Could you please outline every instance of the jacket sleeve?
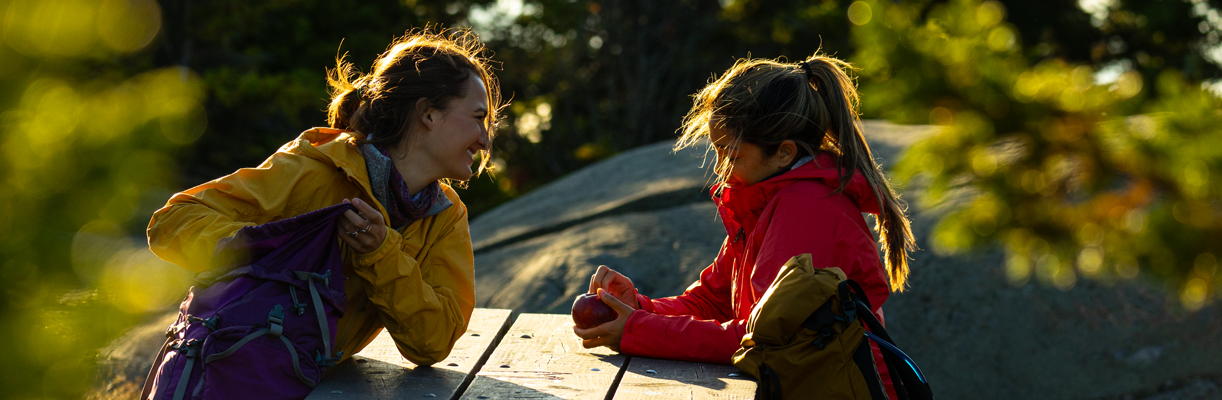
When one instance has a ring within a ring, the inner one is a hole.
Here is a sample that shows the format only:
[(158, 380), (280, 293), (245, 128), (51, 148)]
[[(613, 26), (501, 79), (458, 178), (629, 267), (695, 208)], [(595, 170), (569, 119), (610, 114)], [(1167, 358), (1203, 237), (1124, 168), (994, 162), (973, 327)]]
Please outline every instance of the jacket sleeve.
[(638, 294), (638, 301), (642, 307), (630, 316), (621, 339), (620, 350), (626, 353), (661, 358), (726, 364), (739, 346), (739, 342), (745, 333), (745, 320), (735, 320), (733, 315), (731, 290), (732, 284), (732, 263), (728, 258), (728, 239), (714, 263), (703, 271), (700, 278), (681, 295), (667, 298), (653, 299)]
[(728, 258), (728, 238), (723, 243), (718, 256), (712, 264), (703, 270), (699, 279), (694, 283), (682, 294), (677, 296), (655, 299), (651, 299), (646, 296), (638, 294), (638, 302), (643, 309), (656, 314), (667, 315), (690, 315), (702, 320), (713, 320), (723, 322), (733, 319), (731, 291), (733, 274), (730, 270), (732, 263), (728, 262), (724, 263), (719, 261)]
[(305, 189), (296, 184), (304, 178), (300, 171), (305, 163), (318, 162), (299, 155), (277, 152), (256, 168), (244, 168), (228, 175), (176, 194), (160, 209), (154, 213), (146, 230), (151, 251), (162, 259), (194, 272), (203, 272), (212, 268), (212, 257), (218, 240), (231, 236), (243, 227), (257, 225), (273, 221), (283, 214), (289, 197), (289, 191)]
[[(356, 273), (366, 286), (370, 302), (377, 310), (386, 329), (390, 333), (402, 355), (417, 365), (430, 365), (446, 358), (455, 343), (465, 331), (475, 304), (473, 258), (466, 208), (457, 200), (452, 208), (457, 207), (461, 210), (434, 241), (425, 243), (425, 249), (414, 249), (414, 242), (405, 240), (396, 230), (388, 230), (384, 243), (372, 252), (357, 256)], [(417, 259), (408, 254), (420, 254)]]

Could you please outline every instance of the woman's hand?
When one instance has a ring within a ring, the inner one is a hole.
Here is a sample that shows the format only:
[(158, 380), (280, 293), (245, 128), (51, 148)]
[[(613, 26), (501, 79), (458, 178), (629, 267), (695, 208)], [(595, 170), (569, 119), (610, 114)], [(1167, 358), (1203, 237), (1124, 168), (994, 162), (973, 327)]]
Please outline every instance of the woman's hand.
[(631, 280), (625, 276), (611, 269), (604, 265), (600, 265), (591, 279), (588, 293), (597, 293), (597, 289), (602, 289), (608, 292), (622, 303), (634, 309), (639, 309), (639, 304), (636, 296), (637, 292)]
[(362, 254), (369, 253), (377, 249), (385, 239), (386, 233), (386, 227), (382, 215), (366, 202), (358, 198), (350, 199), (344, 199), (343, 203), (353, 204), (356, 210), (348, 210), (338, 219), (337, 232), (340, 238), (358, 253)]
[[(613, 296), (606, 290), (598, 289), (596, 292), (602, 301), (616, 311), (618, 315), (617, 319), (589, 329), (574, 328), (574, 333), (582, 339), (583, 348), (592, 348), (600, 346), (605, 346), (616, 352), (620, 352), (620, 344), (627, 321), (635, 309)], [(607, 267), (603, 266), (599, 270)]]

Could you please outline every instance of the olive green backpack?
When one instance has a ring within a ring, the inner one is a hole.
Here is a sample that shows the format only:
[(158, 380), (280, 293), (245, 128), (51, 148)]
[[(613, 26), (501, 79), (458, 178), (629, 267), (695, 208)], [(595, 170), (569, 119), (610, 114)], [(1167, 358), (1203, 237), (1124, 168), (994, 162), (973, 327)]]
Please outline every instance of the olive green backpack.
[(741, 347), (732, 358), (735, 366), (759, 380), (756, 399), (887, 399), (887, 395), (877, 371), (868, 339), (876, 341), (882, 350), (898, 398), (920, 400), (933, 398), (927, 382), (915, 362), (895, 346), (893, 341), (874, 316), (862, 289), (838, 268), (814, 268), (810, 254), (801, 254), (790, 259), (752, 311)]

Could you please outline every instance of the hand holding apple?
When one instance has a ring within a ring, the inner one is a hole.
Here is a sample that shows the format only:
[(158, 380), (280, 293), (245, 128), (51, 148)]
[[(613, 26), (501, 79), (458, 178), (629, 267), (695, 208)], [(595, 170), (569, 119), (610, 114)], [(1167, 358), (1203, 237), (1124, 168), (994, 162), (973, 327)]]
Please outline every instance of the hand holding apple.
[(616, 311), (602, 301), (597, 294), (587, 293), (577, 297), (573, 304), (571, 314), (576, 327), (584, 329), (592, 328), (614, 320), (618, 317)]
[[(619, 352), (619, 347), (627, 321), (635, 309), (625, 304), (607, 291), (600, 288), (597, 292), (597, 299), (614, 311), (616, 315), (615, 319), (590, 328), (582, 328), (574, 325), (574, 333), (583, 339), (582, 343), (584, 348), (592, 348), (600, 346), (605, 346), (615, 351)], [(576, 312), (573, 319), (577, 321)]]

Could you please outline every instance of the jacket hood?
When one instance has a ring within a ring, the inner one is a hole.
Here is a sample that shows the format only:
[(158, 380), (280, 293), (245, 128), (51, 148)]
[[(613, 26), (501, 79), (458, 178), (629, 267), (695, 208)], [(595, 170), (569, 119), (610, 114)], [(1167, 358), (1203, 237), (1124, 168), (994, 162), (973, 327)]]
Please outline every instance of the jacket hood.
[[(288, 143), (281, 151), (301, 154), (336, 166), (352, 172), (364, 171), (364, 160), (359, 151), (349, 151), (356, 148), (356, 138), (351, 131), (331, 128), (313, 128), (303, 132), (296, 141)], [(346, 149), (349, 145), (353, 149)]]
[[(840, 174), (836, 166), (836, 157), (829, 154), (820, 154), (817, 158), (781, 175), (757, 184), (778, 186), (778, 189), (799, 180), (814, 180), (824, 184), (834, 189), (840, 187)], [(880, 214), (879, 196), (859, 170), (849, 179), (842, 192), (851, 198), (863, 213)]]
[[(717, 203), (728, 233), (732, 238), (737, 234), (734, 228), (739, 227), (748, 233), (752, 231), (756, 221), (769, 201), (777, 192), (793, 183), (800, 181), (814, 181), (835, 189), (840, 187), (840, 174), (836, 167), (836, 156), (821, 152), (815, 159), (778, 176), (750, 185), (741, 186), (715, 185), (711, 190), (712, 196)], [(862, 212), (880, 214), (880, 205), (877, 193), (861, 173), (854, 173), (841, 192), (850, 198)]]

